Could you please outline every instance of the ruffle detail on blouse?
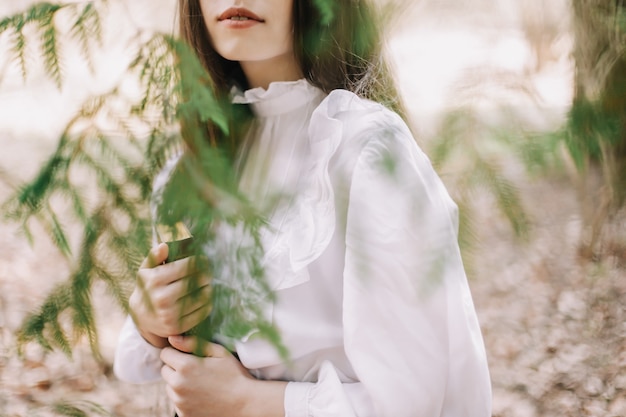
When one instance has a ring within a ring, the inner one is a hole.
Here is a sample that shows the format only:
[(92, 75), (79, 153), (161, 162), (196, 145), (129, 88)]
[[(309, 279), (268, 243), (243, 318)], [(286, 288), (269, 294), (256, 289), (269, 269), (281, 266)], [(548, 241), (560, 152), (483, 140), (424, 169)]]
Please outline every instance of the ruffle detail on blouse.
[[(268, 232), (264, 238), (265, 250), (264, 264), (269, 285), (275, 290), (286, 289), (306, 282), (310, 279), (307, 266), (319, 258), (329, 245), (335, 231), (336, 221), (335, 195), (329, 172), (329, 164), (343, 140), (345, 123), (340, 117), (343, 112), (358, 112), (373, 113), (380, 110), (380, 106), (361, 99), (352, 93), (344, 90), (336, 90), (330, 93), (313, 112), (308, 129), (309, 143), (309, 156), (307, 166), (303, 169), (297, 194), (291, 203), (283, 210), (274, 214), (270, 223), (280, 228), (274, 233)], [(351, 126), (350, 131), (358, 130)]]
[[(276, 225), (280, 230), (267, 233), (264, 240), (265, 246), (265, 266), (269, 285), (275, 290), (286, 289), (303, 283), (309, 280), (307, 266), (319, 258), (326, 249), (332, 238), (336, 228), (335, 195), (329, 172), (330, 162), (343, 140), (345, 121), (340, 118), (343, 112), (362, 113), (363, 117), (381, 111), (380, 105), (364, 100), (345, 90), (335, 90), (328, 95), (313, 112), (308, 129), (309, 143), (309, 155), (307, 165), (302, 172), (297, 194), (291, 203), (280, 212), (274, 214), (271, 224)], [(351, 126), (349, 131), (359, 131)]]
[(231, 91), (232, 102), (236, 104), (248, 104), (252, 106), (255, 114), (263, 117), (270, 116), (274, 116), (289, 112), (306, 105), (322, 92), (304, 79), (295, 81), (275, 82), (270, 83), (267, 89), (260, 87), (254, 88), (244, 91), (234, 88)]
[(276, 231), (268, 230), (263, 238), (265, 249), (264, 265), (269, 285), (275, 290), (286, 289), (310, 280), (307, 266), (318, 258), (324, 251), (332, 238), (335, 228), (335, 210), (334, 193), (329, 174), (329, 163), (342, 140), (344, 124), (328, 115), (326, 100), (313, 112), (308, 130), (309, 142), (309, 154), (306, 160), (306, 165), (302, 169), (296, 194), (287, 206), (273, 215), (270, 223), (279, 229)]

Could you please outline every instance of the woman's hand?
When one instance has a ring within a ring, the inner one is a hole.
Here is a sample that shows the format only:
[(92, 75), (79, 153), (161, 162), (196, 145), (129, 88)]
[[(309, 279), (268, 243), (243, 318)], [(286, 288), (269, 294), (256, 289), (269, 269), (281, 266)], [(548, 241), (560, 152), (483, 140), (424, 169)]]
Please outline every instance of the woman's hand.
[(167, 385), (166, 389), (179, 417), (197, 417), (228, 416), (232, 417), (255, 416), (284, 416), (284, 393), (286, 382), (274, 381), (261, 381), (254, 379), (233, 355), (220, 345), (207, 342), (202, 347), (201, 358), (189, 353), (196, 352), (198, 338), (190, 336), (175, 336), (168, 338), (171, 346), (162, 350), (161, 358), (164, 363), (161, 373)]
[[(163, 264), (168, 257), (168, 246), (163, 243), (152, 249), (142, 263), (138, 272), (137, 283), (129, 301), (130, 313), (142, 336), (150, 343), (158, 347), (168, 346), (167, 337), (173, 335), (181, 334), (197, 325), (209, 315), (211, 309), (210, 300), (211, 289), (210, 284), (210, 279), (205, 270), (202, 274), (197, 268), (195, 257), (189, 257), (169, 263)], [(190, 280), (196, 280), (195, 284)]]

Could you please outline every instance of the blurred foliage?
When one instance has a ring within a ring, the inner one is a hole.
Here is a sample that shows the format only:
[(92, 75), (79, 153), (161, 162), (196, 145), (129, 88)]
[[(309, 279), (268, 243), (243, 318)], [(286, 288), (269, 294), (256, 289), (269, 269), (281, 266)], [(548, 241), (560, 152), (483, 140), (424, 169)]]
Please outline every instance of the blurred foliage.
[[(510, 70), (485, 66), (468, 68), (460, 75), (451, 92), (455, 105), (444, 114), (433, 137), (428, 143), (428, 153), (436, 169), (448, 187), (459, 208), (459, 240), (465, 266), (470, 276), (474, 273), (474, 249), (481, 238), (476, 220), (485, 220), (477, 210), (482, 199), (488, 198), (520, 244), (530, 240), (532, 222), (519, 184), (520, 170), (543, 171), (547, 166), (559, 161), (557, 139), (545, 140), (545, 136), (535, 137), (528, 132), (525, 111), (537, 105), (537, 93), (529, 78)], [(511, 104), (510, 97), (516, 97), (517, 104)], [(490, 229), (496, 226), (497, 222), (489, 224)]]
[[(48, 349), (59, 349), (71, 356), (73, 342), (86, 337), (94, 353), (99, 355), (91, 291), (101, 282), (122, 308), (127, 310), (127, 301), (139, 265), (153, 241), (153, 221), (171, 229), (178, 221), (193, 219), (189, 226), (194, 237), (191, 253), (200, 255), (217, 240), (214, 224), (230, 224), (251, 244), (238, 247), (237, 263), (228, 264), (224, 256), (209, 263), (213, 276), (221, 277), (220, 268), (231, 268), (228, 282), (214, 279), (211, 297), (214, 312), (196, 331), (209, 341), (216, 332), (235, 338), (241, 337), (256, 328), (284, 354), (277, 332), (264, 316), (262, 305), (273, 297), (263, 277), (259, 237), (264, 224), (244, 197), (238, 192), (229, 154), (208, 140), (206, 130), (197, 124), (211, 122), (227, 135), (229, 128), (226, 117), (232, 106), (217, 99), (211, 80), (196, 56), (184, 42), (170, 35), (140, 32), (134, 37), (141, 43), (122, 80), (111, 91), (87, 101), (61, 134), (55, 150), (31, 180), (15, 187), (15, 193), (1, 206), (5, 217), (22, 225), (25, 235), (32, 239), (31, 227), (35, 221), (41, 224), (70, 267), (71, 274), (55, 287), (38, 309), (26, 318), (18, 335), (20, 345), (33, 341)], [(100, 21), (107, 5), (106, 0), (68, 4), (36, 3), (22, 13), (4, 18), (0, 23), (0, 34), (8, 36), (12, 55), (6, 57), (19, 63), (24, 79), (28, 74), (25, 53), (28, 43), (39, 39), (41, 58), (48, 76), (60, 89), (63, 85), (61, 45), (74, 43), (79, 45), (87, 61), (102, 35)], [(176, 154), (180, 159), (150, 213), (150, 203), (154, 178)], [(139, 82), (141, 94), (126, 92), (123, 84), (130, 79)], [(77, 408), (63, 407), (55, 411), (64, 415), (82, 415)], [(80, 229), (80, 234), (70, 233), (67, 224)], [(181, 154), (183, 143), (195, 151)], [(183, 140), (180, 127), (188, 129)], [(31, 24), (35, 32), (26, 30)]]
[(334, 9), (335, 5), (333, 0), (315, 0), (315, 4), (320, 12), (321, 17), (321, 25), (329, 25), (333, 20), (335, 14)]
[[(521, 152), (520, 131), (516, 132), (512, 124), (505, 126), (487, 123), (483, 114), (470, 106), (463, 106), (446, 114), (436, 137), (430, 144), (428, 152), (433, 164), (451, 190), (454, 199), (459, 207), (459, 239), (464, 262), (469, 275), (473, 274), (473, 263), (472, 250), (479, 238), (476, 222), (476, 198), (481, 194), (491, 197), (499, 211), (507, 221), (516, 237), (524, 240), (528, 238), (530, 230), (530, 220), (524, 206), (522, 196), (511, 174), (507, 169), (505, 156), (515, 152)], [(515, 116), (508, 113), (506, 108), (493, 110), (507, 114), (505, 120), (515, 122)]]
[[(622, 0), (572, 0), (570, 4), (574, 16), (571, 30), (575, 36), (572, 56), (575, 64), (575, 96), (564, 126), (554, 131), (537, 133), (528, 131), (521, 115), (514, 112), (515, 105), (507, 104), (506, 93), (511, 92), (535, 102), (536, 95), (528, 76), (487, 68), (464, 73), (461, 88), (454, 91), (457, 108), (446, 115), (429, 150), (435, 166), (457, 193), (455, 197), (461, 208), (460, 240), (467, 252), (476, 240), (476, 232), (473, 224), (474, 200), (481, 189), (492, 197), (517, 236), (526, 236), (529, 230), (529, 220), (524, 209), (522, 196), (518, 191), (507, 163), (511, 164), (511, 154), (532, 175), (554, 173), (555, 169), (567, 169), (571, 165), (585, 230), (579, 243), (583, 251), (595, 257), (604, 226), (626, 204), (626, 25), (626, 3)], [(487, 99), (490, 114), (486, 115), (479, 104)], [(543, 28), (534, 26), (524, 30), (537, 31)], [(537, 62), (536, 72), (541, 69), (541, 62)], [(471, 264), (471, 257), (465, 256), (467, 263)], [(551, 39), (558, 37), (551, 33)]]

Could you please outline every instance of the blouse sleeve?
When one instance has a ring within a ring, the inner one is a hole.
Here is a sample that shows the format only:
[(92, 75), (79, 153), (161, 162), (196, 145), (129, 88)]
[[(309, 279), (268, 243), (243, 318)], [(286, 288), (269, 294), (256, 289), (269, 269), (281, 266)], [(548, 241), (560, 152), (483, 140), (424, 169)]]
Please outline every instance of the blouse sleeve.
[(340, 384), (332, 369), (321, 372), (317, 384), (309, 387), (295, 384), (286, 391), (286, 404), (294, 403), (299, 395), (309, 414), (295, 412), (286, 416), (353, 416), (400, 417), (407, 416), (486, 417), (491, 415), (491, 387), (482, 337), (463, 267), (457, 241), (457, 210), (427, 158), (416, 145), (407, 129), (401, 128), (389, 134), (377, 135), (363, 147), (354, 165), (347, 206), (343, 307), (344, 339), (346, 353), (360, 382), (356, 384)]
[(161, 377), (160, 371), (162, 366), (160, 355), (161, 349), (155, 347), (149, 344), (139, 333), (135, 325), (130, 316), (127, 316), (126, 320), (119, 335), (118, 346), (115, 353), (114, 366), (114, 373), (122, 381), (133, 383), (146, 383), (159, 381)]

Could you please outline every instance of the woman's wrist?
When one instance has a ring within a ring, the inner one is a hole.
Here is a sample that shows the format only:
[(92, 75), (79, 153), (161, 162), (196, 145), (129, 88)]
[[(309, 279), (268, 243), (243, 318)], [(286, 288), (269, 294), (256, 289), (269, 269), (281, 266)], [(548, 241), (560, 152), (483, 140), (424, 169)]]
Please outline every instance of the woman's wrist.
[(247, 417), (284, 417), (285, 413), (284, 408), (284, 398), (287, 382), (283, 381), (272, 381), (249, 379), (243, 387), (242, 392), (245, 396), (242, 409), (242, 416)]
[(137, 314), (136, 299), (137, 295), (136, 292), (133, 292), (129, 300), (129, 312), (137, 330), (144, 340), (153, 346), (158, 348), (162, 348), (166, 347), (170, 345), (167, 339), (145, 330), (141, 326), (139, 322)]
[(140, 335), (151, 345), (158, 348), (163, 348), (170, 345), (167, 339), (159, 336), (142, 328), (139, 319), (139, 315), (141, 315), (141, 298), (143, 295), (139, 293), (138, 289), (136, 287), (129, 297), (129, 313)]
[(167, 338), (164, 338), (152, 333), (145, 331), (138, 327), (137, 328), (139, 333), (143, 338), (147, 342), (151, 345), (155, 347), (161, 349), (171, 345), (170, 344)]

